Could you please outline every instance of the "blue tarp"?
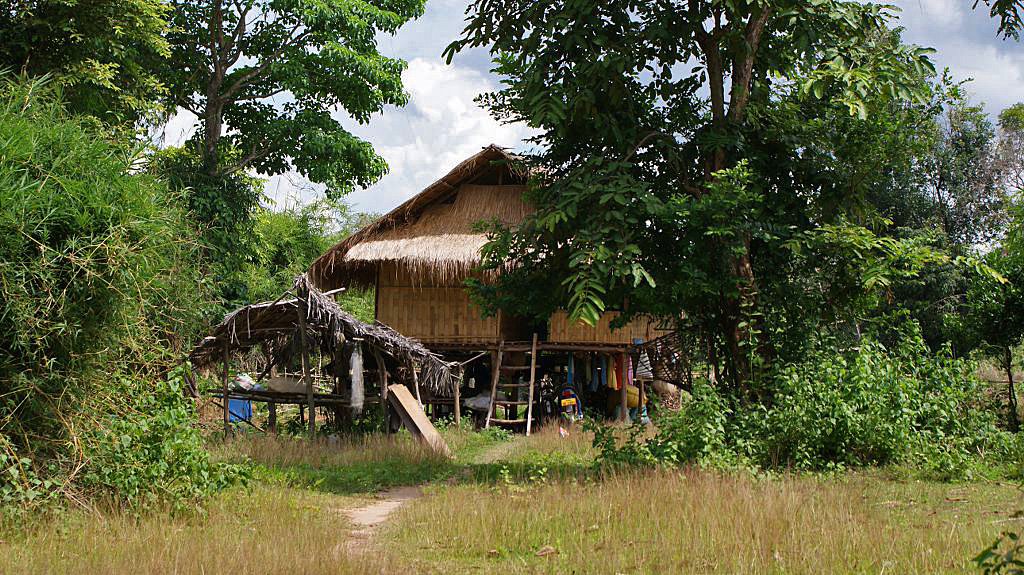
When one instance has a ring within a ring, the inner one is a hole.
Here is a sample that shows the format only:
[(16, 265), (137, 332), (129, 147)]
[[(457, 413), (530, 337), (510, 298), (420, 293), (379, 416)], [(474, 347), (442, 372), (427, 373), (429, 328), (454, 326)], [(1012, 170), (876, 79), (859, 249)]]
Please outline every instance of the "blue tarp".
[(252, 406), (250, 400), (234, 399), (229, 399), (229, 421), (234, 422), (252, 419)]

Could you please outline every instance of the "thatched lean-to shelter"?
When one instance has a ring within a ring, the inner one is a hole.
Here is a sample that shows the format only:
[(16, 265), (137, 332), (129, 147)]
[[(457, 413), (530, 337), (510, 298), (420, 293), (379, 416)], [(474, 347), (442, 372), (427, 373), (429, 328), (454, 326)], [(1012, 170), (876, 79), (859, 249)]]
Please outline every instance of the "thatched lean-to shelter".
[[(458, 393), (461, 370), (457, 363), (449, 363), (414, 339), (409, 338), (382, 324), (368, 324), (343, 311), (330, 294), (319, 291), (304, 275), (297, 278), (291, 292), (274, 301), (245, 306), (227, 315), (190, 354), (191, 363), (200, 370), (224, 362), (224, 384), (220, 394), (221, 399), (240, 399), (266, 402), (272, 406), (279, 403), (295, 403), (308, 408), (310, 432), (314, 432), (316, 407), (331, 406), (338, 409), (353, 407), (353, 391), (345, 384), (357, 378), (343, 359), (357, 353), (373, 359), (382, 401), (389, 381), (395, 381), (399, 373), (409, 379), (418, 396), (420, 388), (438, 396), (452, 396)], [(287, 371), (288, 364), (301, 363), (300, 389), (236, 389), (228, 390), (227, 363), (231, 356), (243, 353), (254, 348), (262, 350), (266, 357), (262, 371), (255, 383), (267, 382), (276, 367)], [(311, 357), (328, 358), (327, 373), (314, 373)], [(318, 390), (313, 383), (318, 379), (333, 380), (332, 390)], [(228, 419), (227, 401), (223, 402), (225, 425)], [(360, 373), (357, 381), (363, 381), (364, 375)], [(378, 402), (375, 397), (365, 403)]]

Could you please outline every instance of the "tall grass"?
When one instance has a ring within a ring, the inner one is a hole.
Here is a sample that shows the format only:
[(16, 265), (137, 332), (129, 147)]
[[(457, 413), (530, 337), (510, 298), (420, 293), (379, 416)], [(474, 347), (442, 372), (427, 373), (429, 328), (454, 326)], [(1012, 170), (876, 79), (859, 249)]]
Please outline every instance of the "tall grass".
[[(467, 485), (445, 489), (400, 511), (383, 536), (393, 540), (396, 555), (414, 558), (411, 572), (449, 573), (471, 568), (480, 573), (948, 573), (971, 572), (969, 560), (993, 539), (1021, 502), (1013, 487), (958, 487), (926, 483), (898, 484), (865, 477), (844, 481), (791, 477), (767, 480), (697, 471), (663, 472), (613, 475), (600, 482), (557, 482), (537, 487), (506, 489)], [(536, 555), (544, 546), (552, 546), (558, 554)]]
[(70, 515), (60, 524), (46, 526), (18, 534), (0, 545), (0, 572), (23, 574), (127, 574), (140, 575), (195, 574), (272, 575), (281, 574), (354, 575), (392, 571), (385, 560), (370, 555), (348, 556), (345, 549), (346, 521), (342, 508), (355, 502), (351, 499), (278, 488), (259, 487), (250, 492), (234, 490), (215, 500), (206, 514), (177, 517), (158, 513), (140, 517), (127, 514), (89, 515)]

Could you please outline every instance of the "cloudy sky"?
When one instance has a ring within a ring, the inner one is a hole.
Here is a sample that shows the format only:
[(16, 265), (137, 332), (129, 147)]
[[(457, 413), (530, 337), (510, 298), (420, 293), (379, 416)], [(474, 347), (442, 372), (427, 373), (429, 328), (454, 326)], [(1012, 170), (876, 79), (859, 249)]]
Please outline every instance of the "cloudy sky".
[[(403, 28), (397, 35), (380, 38), (380, 52), (409, 61), (403, 79), (411, 101), (403, 108), (389, 108), (366, 125), (346, 124), (353, 132), (371, 142), (389, 164), (391, 172), (371, 188), (355, 192), (348, 198), (357, 210), (378, 213), (388, 211), (451, 169), (455, 164), (490, 143), (521, 149), (528, 131), (524, 126), (499, 124), (473, 102), (478, 94), (495, 89), (499, 81), (489, 73), (490, 63), (485, 50), (460, 53), (449, 66), (440, 57), (445, 46), (461, 32), (467, 0), (428, 0), (425, 16)], [(971, 11), (969, 0), (894, 0), (902, 8), (901, 21), (907, 42), (937, 48), (934, 58), (940, 68), (948, 66), (957, 79), (974, 79), (969, 86), (975, 101), (984, 103), (987, 111), (993, 115), (1010, 104), (1024, 100), (1024, 43), (1000, 40), (996, 35), (996, 24), (984, 10)], [(294, 174), (271, 176), (266, 195), (280, 207), (315, 197), (318, 189)], [(178, 117), (165, 129), (168, 142), (179, 141), (192, 130), (191, 117)]]

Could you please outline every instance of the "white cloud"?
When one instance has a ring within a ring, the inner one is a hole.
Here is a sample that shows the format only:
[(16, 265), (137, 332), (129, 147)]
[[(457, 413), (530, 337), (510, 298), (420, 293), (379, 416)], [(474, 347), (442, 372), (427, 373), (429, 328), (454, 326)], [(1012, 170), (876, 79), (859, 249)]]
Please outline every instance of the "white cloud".
[(960, 25), (963, 19), (964, 2), (957, 0), (906, 0), (895, 3), (901, 5), (903, 10), (901, 18), (907, 26), (919, 26), (923, 24), (934, 25), (947, 28)]
[(531, 133), (526, 126), (519, 124), (502, 124), (474, 102), (476, 95), (496, 89), (498, 83), (491, 77), (471, 68), (443, 64), (440, 60), (414, 58), (403, 75), (403, 82), (410, 95), (409, 104), (403, 109), (390, 109), (372, 120), (368, 126), (359, 126), (352, 131), (374, 144), (375, 149), (389, 163), (390, 173), (375, 185), (352, 194), (350, 198), (357, 210), (377, 212), (387, 211), (441, 177), (462, 160), (491, 143), (514, 148), (522, 148), (524, 139)]

